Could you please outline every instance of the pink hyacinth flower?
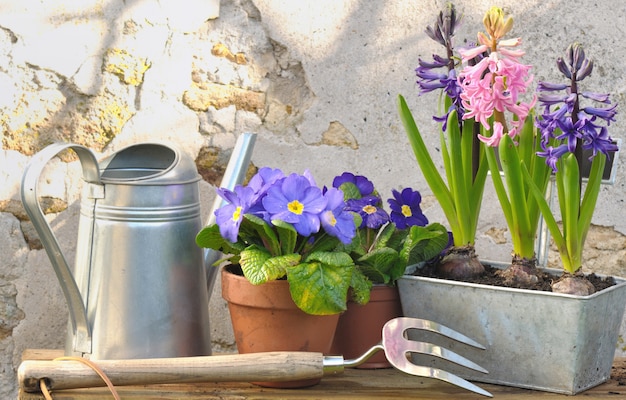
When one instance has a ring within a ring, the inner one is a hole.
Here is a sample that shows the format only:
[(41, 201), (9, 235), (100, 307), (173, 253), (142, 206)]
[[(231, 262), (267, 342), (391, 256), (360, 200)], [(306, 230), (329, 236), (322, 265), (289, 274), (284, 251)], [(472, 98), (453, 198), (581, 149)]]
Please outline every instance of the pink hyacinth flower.
[[(519, 95), (526, 92), (527, 88), (532, 81), (532, 76), (528, 77), (531, 66), (522, 64), (518, 61), (518, 57), (525, 54), (521, 51), (514, 51), (510, 49), (499, 48), (473, 66), (466, 66), (459, 75), (458, 80), (463, 90), (460, 96), (463, 105), (466, 110), (463, 119), (473, 118), (482, 124), (486, 130), (491, 129), (489, 119), (495, 111), (502, 113), (508, 112), (516, 116), (510, 123), (510, 128), (505, 133), (512, 137), (516, 135), (536, 100), (534, 97), (531, 103), (519, 102)], [(476, 49), (461, 52), (462, 58), (466, 60), (476, 53)], [(487, 143), (499, 143), (500, 138), (495, 133), (487, 140), (480, 139)], [(507, 45), (518, 45), (520, 40), (511, 40)], [(484, 45), (476, 47), (484, 51)], [(498, 129), (505, 129), (502, 125)]]
[(495, 147), (499, 146), (500, 141), (503, 136), (503, 127), (501, 123), (495, 121), (493, 131), (491, 137), (486, 137), (482, 135), (477, 135), (478, 139), (487, 145), (491, 147)]

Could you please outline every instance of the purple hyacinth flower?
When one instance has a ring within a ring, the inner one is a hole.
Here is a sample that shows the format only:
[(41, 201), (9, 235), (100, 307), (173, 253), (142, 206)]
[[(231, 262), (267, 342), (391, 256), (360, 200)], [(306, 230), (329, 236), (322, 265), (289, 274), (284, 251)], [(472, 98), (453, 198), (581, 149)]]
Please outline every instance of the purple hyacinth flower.
[(564, 118), (556, 122), (561, 130), (561, 135), (557, 136), (556, 139), (561, 140), (566, 140), (569, 151), (573, 153), (575, 150), (579, 138), (583, 137), (582, 136), (579, 131), (579, 124), (574, 124), (571, 118)]
[(334, 188), (339, 188), (342, 184), (347, 182), (352, 183), (358, 188), (362, 196), (367, 196), (372, 194), (374, 190), (374, 186), (372, 182), (364, 176), (359, 175), (355, 175), (349, 172), (344, 172), (342, 175), (335, 177), (332, 184)]
[(321, 189), (311, 184), (310, 180), (304, 176), (296, 174), (292, 174), (287, 177), (278, 181), (270, 187), (262, 202), (265, 209), (269, 214), (271, 220), (280, 220), (292, 224), (298, 233), (303, 236), (308, 236), (319, 231), (320, 227), (320, 213), (325, 210), (327, 204), (327, 200), (323, 195)]
[(605, 120), (609, 126), (611, 121), (615, 122), (615, 116), (617, 113), (616, 109), (617, 105), (616, 104), (611, 107), (606, 108), (590, 107), (584, 107), (583, 109), (584, 113), (591, 116), (595, 116), (604, 120)]
[(220, 231), (221, 236), (233, 243), (237, 242), (237, 238), (240, 226), (244, 216), (249, 210), (256, 197), (253, 188), (237, 185), (233, 191), (223, 188), (217, 189), (217, 194), (229, 203), (215, 211), (216, 221)]
[(421, 197), (420, 193), (409, 188), (404, 188), (401, 193), (396, 190), (392, 190), (393, 197), (387, 200), (391, 209), (390, 220), (395, 224), (398, 229), (404, 229), (413, 226), (426, 226), (428, 223), (428, 219), (422, 212), (420, 205), (421, 201)]
[(332, 236), (337, 237), (342, 243), (347, 244), (351, 243), (356, 234), (356, 228), (353, 215), (344, 209), (346, 205), (343, 199), (344, 195), (342, 191), (334, 188), (326, 190), (324, 196), (327, 200), (327, 204), (326, 208), (320, 215), (320, 220), (325, 232)]
[(551, 146), (549, 146), (542, 151), (537, 153), (537, 155), (546, 159), (546, 164), (551, 167), (554, 172), (558, 170), (557, 166), (557, 162), (559, 158), (568, 152), (568, 145), (562, 145), (555, 148)]
[(590, 159), (592, 158), (599, 152), (603, 153), (608, 156), (610, 152), (616, 152), (618, 148), (617, 144), (609, 137), (608, 133), (608, 129), (605, 127), (600, 127), (600, 129), (593, 129), (589, 131), (589, 134), (584, 137), (583, 149), (588, 150), (592, 150), (592, 155)]
[(360, 199), (350, 199), (347, 201), (346, 210), (358, 213), (362, 218), (361, 228), (365, 227), (373, 229), (377, 229), (389, 221), (389, 216), (385, 210), (381, 207), (382, 203), (380, 198), (376, 196), (370, 195), (371, 196), (366, 196)]

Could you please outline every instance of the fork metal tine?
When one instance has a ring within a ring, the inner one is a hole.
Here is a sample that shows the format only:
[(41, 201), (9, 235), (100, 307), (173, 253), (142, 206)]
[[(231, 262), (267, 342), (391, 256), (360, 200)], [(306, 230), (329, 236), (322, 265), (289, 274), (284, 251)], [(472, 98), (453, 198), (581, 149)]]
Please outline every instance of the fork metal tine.
[(491, 393), (468, 381), (456, 375), (440, 369), (415, 365), (407, 362), (407, 365), (401, 368), (398, 366), (395, 367), (407, 373), (416, 376), (428, 378), (434, 378), (454, 385), (481, 395), (488, 397), (494, 397)]
[(483, 345), (457, 331), (436, 322), (423, 319), (406, 317), (400, 317), (389, 320), (383, 329), (388, 328), (396, 332), (400, 331), (404, 332), (408, 329), (415, 329), (433, 332), (445, 336), (462, 343), (481, 349), (487, 349)]
[(404, 348), (405, 354), (409, 352), (435, 356), (440, 358), (483, 373), (488, 373), (488, 371), (479, 365), (468, 359), (448, 349), (432, 344), (410, 340), (406, 340)]
[(405, 337), (405, 331), (409, 329), (416, 329), (434, 332), (458, 341), (482, 349), (486, 348), (474, 340), (452, 329), (438, 323), (422, 319), (403, 317), (398, 317), (387, 322), (384, 326), (382, 332), (382, 345), (388, 360), (396, 368), (406, 373), (417, 376), (435, 378), (458, 386), (465, 389), (489, 397), (493, 396), (476, 385), (458, 376), (443, 370), (436, 368), (414, 365), (410, 359), (410, 353), (418, 353), (437, 357), (483, 373), (489, 373), (484, 368), (452, 351), (433, 344), (411, 340)]

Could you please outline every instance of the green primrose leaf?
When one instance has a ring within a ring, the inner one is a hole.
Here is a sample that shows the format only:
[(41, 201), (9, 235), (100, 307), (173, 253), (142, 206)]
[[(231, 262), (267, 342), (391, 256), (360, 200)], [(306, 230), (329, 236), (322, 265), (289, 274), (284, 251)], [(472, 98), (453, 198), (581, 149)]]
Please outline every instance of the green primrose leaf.
[(196, 239), (196, 244), (201, 247), (205, 248), (209, 248), (219, 250), (223, 245), (226, 240), (222, 237), (219, 230), (219, 226), (215, 223), (204, 228), (197, 234)]
[(339, 188), (344, 194), (344, 201), (348, 200), (349, 199), (359, 199), (362, 197), (359, 189), (354, 183), (350, 182), (343, 182), (339, 187)]
[(240, 242), (232, 243), (222, 237), (219, 231), (219, 226), (216, 224), (212, 224), (202, 229), (196, 236), (196, 244), (200, 247), (212, 249), (227, 254), (238, 255), (241, 251), (245, 249), (245, 245)]
[(241, 252), (240, 265), (245, 276), (252, 284), (257, 285), (284, 277), (288, 268), (298, 263), (302, 257), (298, 254), (290, 254), (279, 256), (273, 256), (264, 247), (253, 245)]
[(355, 269), (352, 274), (351, 282), (350, 286), (351, 294), (351, 300), (361, 305), (367, 304), (370, 299), (370, 294), (372, 286), (372, 282), (362, 273), (357, 269)]
[(432, 259), (443, 251), (448, 243), (449, 238), (447, 229), (442, 225), (438, 223), (432, 223), (425, 227), (417, 226), (412, 226), (403, 247), (400, 252), (400, 258), (405, 261), (405, 266), (414, 264)]
[(289, 287), (292, 298), (298, 307), (306, 313), (314, 315), (329, 315), (341, 312), (347, 309), (346, 301), (353, 271), (353, 267), (349, 265), (332, 265), (318, 261), (317, 256), (309, 261), (290, 267), (287, 275), (289, 283)]
[(280, 244), (281, 254), (287, 254), (294, 253), (296, 247), (298, 234), (292, 224), (279, 220), (275, 220), (271, 222), (276, 228), (276, 232), (278, 233), (278, 237)]
[(356, 260), (357, 268), (369, 279), (375, 283), (389, 283), (390, 277), (388, 272), (398, 260), (398, 252), (391, 248), (386, 247), (375, 249)]
[(394, 247), (390, 242), (394, 236), (397, 230), (395, 224), (391, 223), (387, 223), (378, 234), (375, 244), (375, 248)]
[(262, 219), (251, 214), (244, 214), (244, 220), (240, 229), (240, 236), (243, 236), (242, 229), (244, 225), (253, 231), (245, 237), (250, 237), (250, 240), (253, 244), (252, 238), (260, 238), (264, 246), (270, 250), (272, 255), (277, 255), (281, 254), (281, 249), (279, 240), (272, 228), (267, 222)]
[(350, 267), (354, 265), (353, 261), (349, 254), (344, 252), (326, 251), (317, 251), (311, 253), (306, 259), (305, 261), (308, 262), (318, 261), (327, 265), (341, 267), (346, 266), (350, 266)]

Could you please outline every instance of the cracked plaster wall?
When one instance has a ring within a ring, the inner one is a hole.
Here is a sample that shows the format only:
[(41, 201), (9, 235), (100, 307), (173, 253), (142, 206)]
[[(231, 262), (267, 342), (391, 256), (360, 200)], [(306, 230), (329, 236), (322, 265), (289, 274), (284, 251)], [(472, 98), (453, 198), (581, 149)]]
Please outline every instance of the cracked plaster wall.
[[(445, 1), (420, 2), (359, 0), (300, 2), (285, 0), (149, 0), (50, 0), (42, 8), (40, 0), (0, 0), (0, 124), (3, 133), (0, 160), (0, 350), (0, 398), (15, 398), (15, 372), (24, 348), (61, 348), (64, 343), (67, 309), (49, 262), (21, 207), (18, 194), (22, 172), (30, 157), (51, 142), (62, 140), (84, 144), (103, 156), (140, 141), (171, 141), (194, 158), (205, 181), (201, 187), (205, 218), (237, 134), (247, 131), (259, 133), (251, 167), (269, 165), (298, 173), (309, 167), (320, 183), (328, 183), (337, 173), (348, 170), (369, 176), (383, 193), (409, 185), (423, 192), (425, 212), (432, 221), (444, 218), (418, 171), (396, 113), (396, 94), (405, 95), (422, 130), (438, 131), (430, 116), (436, 112), (433, 96), (418, 96), (413, 71), (419, 57), (427, 57), (438, 48), (422, 31)], [(504, 0), (497, 2), (517, 18), (513, 34), (524, 37), (525, 62), (534, 64), (535, 80), (556, 80), (555, 59), (571, 40), (580, 40), (597, 63), (589, 90), (611, 90), (615, 101), (623, 105), (625, 88), (623, 72), (625, 9), (615, 8), (613, 0)], [(586, 253), (587, 269), (626, 277), (626, 221), (623, 168), (619, 167), (616, 184), (603, 187)], [(71, 264), (74, 255), (81, 168), (71, 156), (66, 155), (49, 163), (39, 188), (47, 215)], [(477, 241), (478, 253), (485, 258), (508, 260), (511, 241), (489, 186)], [(233, 350), (233, 340), (218, 283), (211, 299), (212, 336), (215, 350)], [(473, 40), (484, 12), (494, 2), (460, 0), (455, 2), (466, 18), (456, 38)], [(610, 134), (624, 140), (624, 120), (619, 113)], [(437, 134), (427, 139), (432, 148), (437, 147)], [(549, 264), (559, 263), (552, 251)]]

